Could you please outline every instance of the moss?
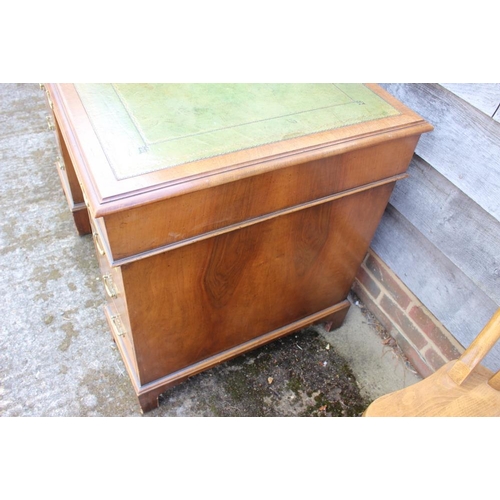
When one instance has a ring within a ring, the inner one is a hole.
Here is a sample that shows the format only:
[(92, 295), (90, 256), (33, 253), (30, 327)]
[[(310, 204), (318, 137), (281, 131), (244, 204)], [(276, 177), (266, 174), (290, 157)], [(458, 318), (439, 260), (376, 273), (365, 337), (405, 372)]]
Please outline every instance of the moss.
[(273, 342), (213, 368), (189, 379), (189, 384), (182, 384), (164, 393), (162, 403), (168, 407), (169, 402), (188, 400), (195, 402), (197, 413), (218, 416), (250, 416), (254, 417), (267, 416), (317, 416), (321, 417), (358, 416), (363, 412), (367, 405), (361, 396), (354, 376), (347, 363), (331, 348), (327, 350), (324, 340), (313, 330), (305, 330)]
[(294, 392), (297, 396), (302, 389), (303, 391), (303, 386), (302, 382), (300, 378), (294, 375), (293, 374), (287, 382), (287, 387), (293, 392)]

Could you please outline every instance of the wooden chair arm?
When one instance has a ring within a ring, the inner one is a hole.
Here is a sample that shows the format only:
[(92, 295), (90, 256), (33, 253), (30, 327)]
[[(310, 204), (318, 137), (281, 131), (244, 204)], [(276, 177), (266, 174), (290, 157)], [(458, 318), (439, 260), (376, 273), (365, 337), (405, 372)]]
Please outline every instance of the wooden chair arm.
[[(457, 385), (461, 385), (463, 382), (486, 355), (500, 338), (500, 310), (499, 308), (483, 329), (453, 366), (448, 373), (450, 377)], [(500, 386), (500, 376), (497, 372), (490, 380), (490, 385), (494, 384)]]
[(489, 379), (488, 384), (493, 388), (499, 391), (500, 391), (500, 370), (499, 370)]

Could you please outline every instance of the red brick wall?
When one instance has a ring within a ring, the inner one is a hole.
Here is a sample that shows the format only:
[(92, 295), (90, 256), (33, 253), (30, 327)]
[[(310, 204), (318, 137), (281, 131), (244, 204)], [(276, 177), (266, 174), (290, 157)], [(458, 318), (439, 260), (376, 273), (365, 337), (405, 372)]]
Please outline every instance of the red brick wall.
[(382, 260), (370, 249), (363, 262), (353, 286), (353, 290), (367, 308), (382, 324), (397, 343), (403, 352), (419, 374), (424, 377), (428, 376), (448, 361), (458, 358), (464, 349), (450, 333), (410, 291)]

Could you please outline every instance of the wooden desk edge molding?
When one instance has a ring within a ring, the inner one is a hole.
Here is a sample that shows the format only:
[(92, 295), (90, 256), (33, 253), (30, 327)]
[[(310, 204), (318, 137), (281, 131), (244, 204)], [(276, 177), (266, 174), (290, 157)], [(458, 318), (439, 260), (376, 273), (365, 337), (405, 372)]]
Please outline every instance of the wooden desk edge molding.
[(54, 129), (59, 148), (58, 173), (79, 234), (92, 232), (107, 298), (105, 314), (143, 411), (155, 408), (161, 393), (189, 377), (240, 354), (316, 322), (332, 321), (335, 328), (341, 325), (349, 307), (347, 295), (397, 181), (404, 177), (420, 135), (433, 127), (375, 84), (42, 84), (50, 112), (49, 125)]

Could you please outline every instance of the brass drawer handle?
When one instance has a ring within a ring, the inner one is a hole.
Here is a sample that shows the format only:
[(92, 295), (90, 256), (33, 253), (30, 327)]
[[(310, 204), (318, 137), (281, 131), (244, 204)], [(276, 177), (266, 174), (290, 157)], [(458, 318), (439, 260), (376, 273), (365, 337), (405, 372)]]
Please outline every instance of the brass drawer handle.
[(46, 117), (47, 121), (47, 125), (49, 130), (54, 130), (55, 128), (55, 127), (51, 120), (50, 116), (48, 116)]
[(90, 208), (90, 205), (84, 190), (82, 184), (80, 184), (82, 190), (82, 194), (83, 196), (84, 202), (87, 208)]
[(100, 242), (99, 236), (97, 232), (93, 232), (93, 236), (96, 248), (97, 248), (98, 252), (101, 256), (105, 256), (105, 252), (103, 248), (101, 247)]
[(105, 274), (107, 275), (103, 275), (103, 279), (105, 290), (109, 297), (114, 299), (117, 298), (117, 290), (112, 280), (112, 276), (109, 274)]
[(114, 331), (117, 336), (124, 336), (126, 332), (124, 328), (119, 315), (114, 315), (110, 318), (112, 323), (113, 329)]
[(40, 90), (44, 92), (47, 99), (49, 105), (52, 110), (54, 108), (53, 103), (50, 97), (49, 91), (48, 90), (43, 83), (39, 83)]

